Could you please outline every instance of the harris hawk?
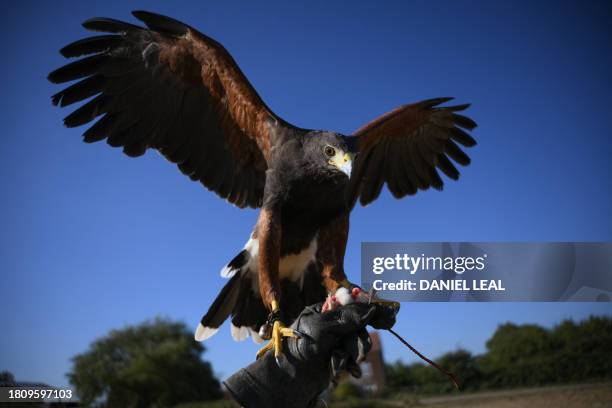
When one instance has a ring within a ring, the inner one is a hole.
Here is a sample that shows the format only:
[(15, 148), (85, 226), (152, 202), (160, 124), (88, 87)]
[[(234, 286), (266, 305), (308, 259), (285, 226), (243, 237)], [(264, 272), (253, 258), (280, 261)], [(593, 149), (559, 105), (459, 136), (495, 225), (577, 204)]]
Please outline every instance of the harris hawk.
[(155, 149), (187, 176), (238, 207), (261, 208), (256, 225), (245, 247), (220, 273), (229, 280), (202, 319), (195, 334), (196, 340), (203, 340), (213, 335), (224, 321), (231, 316), (231, 335), (239, 341), (251, 335), (256, 340), (263, 338), (271, 340), (261, 351), (273, 348), (277, 356), (282, 350), (282, 337), (296, 335), (287, 327), (306, 305), (321, 301), (341, 288), (350, 288), (343, 266), (349, 228), (349, 215), (357, 201), (364, 206), (376, 200), (385, 184), (395, 198), (401, 198), (432, 187), (441, 191), (444, 183), (438, 171), (455, 181), (460, 175), (454, 163), (466, 166), (471, 161), (459, 146), (471, 147), (477, 142), (466, 132), (476, 127), (475, 122), (459, 113), (470, 105), (440, 106), (453, 98), (436, 98), (402, 106), (373, 120), (349, 136), (330, 131), (299, 128), (283, 120), (267, 107), (226, 49), (216, 41), (185, 24), (165, 16), (136, 10), (133, 14), (145, 27), (107, 18), (93, 18), (82, 23), (86, 29), (105, 33), (73, 42), (59, 51), (66, 58), (83, 57), (50, 73), (48, 79), (54, 83), (76, 82), (52, 96), (52, 103), (63, 107), (91, 98), (63, 120), (66, 127), (76, 127), (95, 121), (82, 135), (86, 143), (104, 140), (131, 157), (141, 156), (149, 148)]

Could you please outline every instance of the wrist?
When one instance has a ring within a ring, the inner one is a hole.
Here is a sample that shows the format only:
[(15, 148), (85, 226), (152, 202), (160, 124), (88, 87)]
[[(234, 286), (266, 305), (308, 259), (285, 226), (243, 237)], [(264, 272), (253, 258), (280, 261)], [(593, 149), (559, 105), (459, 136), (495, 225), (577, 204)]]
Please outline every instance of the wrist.
[(279, 367), (274, 357), (273, 353), (269, 352), (250, 365), (238, 371), (223, 382), (225, 386), (235, 400), (244, 407), (251, 408), (265, 407), (270, 408), (281, 407), (304, 408), (311, 407), (317, 399), (319, 394), (327, 388), (331, 380), (328, 358), (325, 363), (312, 360), (305, 363), (295, 359), (290, 353), (284, 354)]

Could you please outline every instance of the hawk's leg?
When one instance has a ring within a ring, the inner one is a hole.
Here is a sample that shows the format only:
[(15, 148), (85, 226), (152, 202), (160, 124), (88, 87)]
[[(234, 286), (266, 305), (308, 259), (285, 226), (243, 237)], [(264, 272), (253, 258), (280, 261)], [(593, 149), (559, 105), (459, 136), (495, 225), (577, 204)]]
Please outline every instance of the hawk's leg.
[(273, 310), (268, 320), (263, 327), (270, 327), (270, 333), (260, 333), (261, 337), (269, 338), (269, 342), (257, 352), (256, 357), (257, 359), (261, 357), (270, 350), (274, 350), (275, 359), (278, 361), (278, 359), (282, 353), (282, 340), (286, 337), (297, 337), (296, 333), (290, 328), (286, 328), (278, 316), (280, 310), (276, 301), (272, 301), (272, 308)]
[(334, 295), (339, 288), (345, 288), (349, 290), (356, 286), (349, 282), (344, 271), (344, 259), (348, 237), (349, 227), (349, 217), (348, 212), (340, 215), (319, 231), (319, 239), (318, 243), (319, 251), (318, 256), (322, 264), (322, 272), (323, 284), (329, 295)]
[(257, 230), (259, 241), (259, 283), (262, 299), (271, 312), (264, 327), (270, 328), (269, 333), (259, 333), (264, 338), (270, 340), (257, 354), (257, 359), (270, 350), (274, 350), (274, 354), (277, 361), (282, 353), (282, 341), (284, 337), (295, 337), (293, 330), (284, 326), (282, 319), (281, 311), (279, 307), (280, 293), (279, 271), (281, 236), (280, 211), (273, 208), (265, 207), (261, 211), (257, 226)]
[(323, 279), (323, 284), (327, 290), (328, 296), (323, 306), (323, 310), (330, 310), (336, 307), (350, 303), (356, 302), (369, 303), (379, 303), (393, 308), (398, 310), (400, 306), (398, 302), (390, 301), (378, 298), (365, 292), (358, 286), (348, 281), (343, 267), (349, 228), (349, 218), (347, 213), (338, 217), (327, 226), (320, 231), (319, 240), (319, 257), (323, 265), (322, 273)]

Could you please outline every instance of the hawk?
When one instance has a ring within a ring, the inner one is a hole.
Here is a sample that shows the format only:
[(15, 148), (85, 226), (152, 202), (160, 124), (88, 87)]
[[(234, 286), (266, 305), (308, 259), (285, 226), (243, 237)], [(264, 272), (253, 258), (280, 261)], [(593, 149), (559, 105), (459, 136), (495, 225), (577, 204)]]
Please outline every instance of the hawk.
[(239, 341), (251, 335), (255, 340), (270, 339), (269, 344), (260, 351), (274, 349), (277, 356), (282, 352), (282, 337), (297, 335), (286, 327), (306, 305), (321, 301), (338, 290), (350, 288), (343, 266), (349, 228), (349, 215), (357, 201), (364, 206), (376, 200), (385, 184), (394, 197), (401, 198), (432, 187), (441, 191), (444, 184), (439, 172), (456, 181), (460, 175), (454, 163), (467, 166), (471, 161), (459, 146), (470, 147), (477, 143), (467, 132), (476, 127), (476, 122), (460, 114), (470, 105), (440, 106), (453, 98), (437, 98), (401, 106), (373, 120), (349, 136), (330, 131), (299, 128), (279, 117), (267, 107), (228, 52), (220, 43), (179, 21), (146, 11), (134, 11), (133, 15), (146, 27), (107, 18), (93, 18), (82, 23), (86, 29), (105, 33), (71, 43), (60, 50), (62, 56), (80, 58), (50, 73), (48, 79), (54, 83), (76, 82), (52, 96), (52, 103), (63, 107), (91, 98), (63, 120), (66, 127), (75, 127), (96, 121), (82, 134), (86, 143), (104, 140), (131, 157), (141, 156), (148, 149), (155, 149), (187, 176), (236, 206), (261, 209), (255, 227), (242, 251), (223, 268), (221, 274), (229, 280), (202, 319), (194, 337), (199, 340), (207, 339), (231, 316), (231, 334)]

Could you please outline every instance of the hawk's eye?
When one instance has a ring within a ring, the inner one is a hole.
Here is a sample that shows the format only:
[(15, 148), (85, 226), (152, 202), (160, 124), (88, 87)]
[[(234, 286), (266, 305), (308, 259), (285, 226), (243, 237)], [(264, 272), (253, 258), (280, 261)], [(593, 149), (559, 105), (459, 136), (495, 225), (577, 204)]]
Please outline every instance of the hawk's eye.
[(324, 151), (325, 155), (331, 158), (331, 157), (335, 156), (336, 152), (336, 150), (331, 146), (327, 145), (324, 147)]

